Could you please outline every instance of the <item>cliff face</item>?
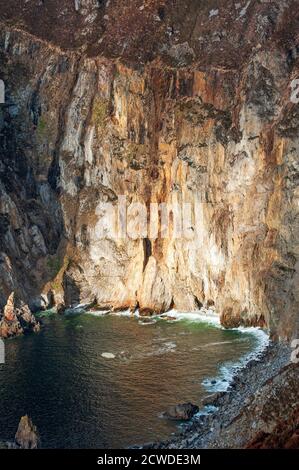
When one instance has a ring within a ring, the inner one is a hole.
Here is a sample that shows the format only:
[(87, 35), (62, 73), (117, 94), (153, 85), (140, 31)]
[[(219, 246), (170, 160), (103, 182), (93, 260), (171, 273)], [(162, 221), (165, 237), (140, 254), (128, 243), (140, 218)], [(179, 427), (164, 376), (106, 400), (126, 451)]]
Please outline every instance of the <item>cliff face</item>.
[[(49, 301), (39, 294), (51, 292), (57, 302), (63, 298), (67, 304), (96, 301), (100, 306), (115, 308), (139, 307), (142, 312), (161, 312), (174, 308), (190, 312), (202, 305), (215, 305), (225, 325), (269, 325), (274, 336), (293, 337), (298, 327), (299, 289), (298, 155), (299, 105), (291, 101), (291, 82), (298, 77), (298, 1), (209, 2), (132, 1), (126, 8), (122, 2), (71, 1), (59, 2), (52, 0), (45, 5), (16, 1), (3, 5), (0, 39), (0, 77), (6, 82), (6, 104), (0, 107), (0, 304), (4, 305), (11, 291), (15, 291), (34, 307)], [(117, 206), (119, 196), (126, 196), (126, 205), (139, 201), (149, 209), (151, 203), (191, 203), (192, 215), (185, 237), (176, 237), (173, 230), (164, 238), (145, 234), (143, 239), (115, 239), (108, 233), (104, 239), (99, 234), (104, 202)], [(34, 22), (34, 12), (40, 13)]]

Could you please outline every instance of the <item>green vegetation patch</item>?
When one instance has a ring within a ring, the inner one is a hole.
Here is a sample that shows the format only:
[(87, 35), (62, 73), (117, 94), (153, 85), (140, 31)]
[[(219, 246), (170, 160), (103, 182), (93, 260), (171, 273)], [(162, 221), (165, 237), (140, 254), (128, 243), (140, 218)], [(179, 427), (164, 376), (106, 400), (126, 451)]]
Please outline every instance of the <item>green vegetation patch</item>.
[(47, 259), (47, 266), (53, 277), (55, 277), (59, 272), (63, 264), (63, 263), (59, 257), (55, 256)]
[(42, 138), (43, 137), (44, 137), (47, 131), (47, 123), (45, 119), (41, 117), (39, 120), (36, 131), (37, 131), (37, 135)]
[(128, 144), (125, 154), (126, 158), (128, 161), (129, 165), (132, 169), (136, 169), (136, 170), (144, 168), (146, 165), (146, 157), (148, 153), (148, 149), (147, 145), (134, 143), (132, 143), (132, 142)]
[(107, 100), (97, 97), (94, 101), (93, 105), (92, 118), (92, 124), (96, 126), (98, 128), (103, 128), (105, 127), (107, 118), (109, 114), (109, 104)]

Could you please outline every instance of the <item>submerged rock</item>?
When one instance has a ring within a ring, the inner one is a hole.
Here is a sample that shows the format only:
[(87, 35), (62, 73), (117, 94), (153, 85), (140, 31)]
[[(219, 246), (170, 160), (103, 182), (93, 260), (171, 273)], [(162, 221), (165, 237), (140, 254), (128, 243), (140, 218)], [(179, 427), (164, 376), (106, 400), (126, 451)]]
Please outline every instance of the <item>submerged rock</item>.
[(161, 316), (162, 319), (168, 321), (177, 321), (177, 318), (173, 316), (167, 315), (163, 316)]
[(17, 445), (23, 449), (35, 449), (39, 447), (40, 441), (39, 435), (36, 426), (34, 426), (30, 418), (26, 415), (21, 418), (15, 437), (15, 441)]
[(156, 322), (156, 320), (150, 317), (140, 317), (142, 318), (139, 322), (139, 324), (144, 325), (148, 325), (155, 324)]
[(198, 406), (191, 403), (183, 403), (185, 404), (180, 404), (172, 406), (169, 407), (165, 414), (166, 417), (177, 420), (189, 420), (199, 411), (199, 407)]
[(38, 332), (40, 329), (40, 325), (37, 321), (34, 316), (31, 312), (27, 304), (26, 304), (15, 296), (14, 291), (9, 297), (6, 305), (4, 309), (4, 312), (0, 318), (0, 337), (5, 338), (22, 335), (22, 334), (30, 332)]

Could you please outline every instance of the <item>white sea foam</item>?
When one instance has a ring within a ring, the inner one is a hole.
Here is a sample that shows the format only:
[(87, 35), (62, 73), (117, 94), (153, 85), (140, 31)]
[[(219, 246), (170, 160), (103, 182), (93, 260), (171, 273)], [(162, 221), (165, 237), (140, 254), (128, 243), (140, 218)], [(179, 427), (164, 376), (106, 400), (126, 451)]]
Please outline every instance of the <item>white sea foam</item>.
[(110, 310), (96, 310), (92, 311), (87, 311), (86, 313), (93, 316), (100, 317), (105, 316), (110, 313)]
[(114, 359), (115, 357), (115, 355), (113, 353), (105, 352), (101, 354), (102, 357), (108, 359)]
[(86, 314), (98, 317), (100, 317), (108, 315), (108, 314), (116, 316), (130, 317), (132, 316), (132, 312), (128, 309), (128, 310), (118, 312), (114, 312), (110, 310), (106, 309), (108, 310), (88, 310), (85, 312)]
[[(238, 373), (242, 369), (252, 360), (258, 360), (263, 352), (269, 344), (269, 335), (263, 330), (257, 327), (239, 327), (237, 328), (233, 328), (229, 331), (237, 331), (241, 333), (250, 334), (256, 338), (256, 346), (252, 351), (244, 355), (237, 361), (223, 364), (220, 368), (219, 374), (216, 378), (204, 379), (203, 384), (209, 392), (226, 391), (229, 387), (234, 378)], [(221, 324), (219, 315), (212, 309), (201, 309), (201, 311), (186, 313), (173, 310), (165, 314), (180, 320), (185, 320), (193, 322), (208, 323), (218, 328), (225, 329)], [(207, 347), (230, 343), (230, 341), (222, 341), (224, 342), (210, 343), (203, 346), (205, 348)], [(235, 339), (234, 341), (242, 341), (242, 339)]]
[(143, 357), (147, 357), (158, 356), (174, 352), (176, 351), (176, 343), (172, 341), (167, 341), (160, 346), (154, 349), (149, 352), (144, 352), (146, 353), (142, 354)]
[(157, 323), (157, 319), (155, 318), (151, 319), (149, 320), (151, 321), (145, 321), (141, 319), (137, 322), (141, 325), (147, 326), (148, 325), (152, 325), (156, 323)]
[(212, 309), (205, 310), (207, 309), (202, 309), (197, 311), (191, 312), (181, 312), (174, 310), (172, 310), (162, 315), (162, 316), (168, 316), (175, 319), (180, 320), (186, 320), (191, 322), (195, 322), (208, 323), (217, 326), (221, 327), (219, 315)]
[(245, 339), (236, 339), (228, 341), (213, 342), (198, 346), (199, 347), (193, 349), (204, 349), (210, 347), (219, 346), (217, 345), (232, 344), (238, 342), (242, 342), (247, 340)]
[(111, 314), (116, 316), (125, 317), (132, 317), (133, 315), (135, 316), (130, 309), (126, 309), (128, 310), (113, 312), (112, 310)]
[(227, 391), (229, 387), (235, 376), (239, 373), (241, 369), (245, 368), (251, 360), (259, 360), (260, 357), (269, 344), (270, 341), (269, 336), (266, 332), (259, 328), (255, 327), (241, 327), (232, 329), (243, 333), (250, 334), (254, 335), (257, 341), (256, 348), (255, 346), (254, 350), (242, 356), (238, 361), (234, 362), (228, 362), (220, 367), (219, 375), (217, 377), (210, 379), (204, 379), (203, 384), (209, 392)]
[[(219, 374), (217, 377), (204, 379), (203, 384), (209, 392), (226, 391), (237, 374), (243, 368), (252, 360), (258, 360), (260, 356), (269, 344), (269, 336), (265, 331), (257, 327), (239, 327), (233, 328), (229, 331), (237, 331), (241, 333), (254, 335), (257, 341), (256, 347), (250, 352), (242, 356), (238, 361), (234, 362), (226, 363), (220, 367)], [(102, 316), (108, 313), (119, 316), (128, 317), (134, 317), (140, 320), (138, 324), (145, 325), (153, 324), (160, 318), (170, 317), (169, 322), (176, 321), (187, 321), (191, 322), (206, 323), (217, 328), (226, 329), (221, 325), (219, 315), (212, 309), (203, 309), (192, 312), (183, 312), (172, 310), (160, 316), (156, 315), (151, 317), (152, 322), (143, 322), (137, 309), (133, 314), (128, 308), (128, 310), (116, 312), (103, 311), (95, 312), (88, 312), (89, 314), (97, 316)], [(166, 343), (163, 347), (142, 356), (153, 355), (159, 355), (175, 351), (175, 344), (170, 345)], [(232, 341), (224, 341), (222, 342), (208, 343), (202, 347), (207, 347), (230, 343)], [(241, 339), (237, 339), (233, 342), (242, 341)]]
[(69, 315), (85, 313), (86, 309), (90, 306), (86, 304), (79, 304), (73, 307), (67, 308), (64, 313), (66, 314), (64, 315)]
[(151, 357), (160, 356), (167, 354), (176, 352), (177, 344), (173, 341), (167, 341), (159, 344), (155, 344), (151, 346), (145, 348), (135, 348), (133, 354), (128, 354), (123, 351), (119, 356), (120, 358), (128, 361), (135, 360), (140, 360)]
[[(157, 320), (162, 318), (170, 322), (182, 320), (186, 320), (192, 322), (202, 322), (220, 326), (221, 328), (219, 316), (215, 311), (211, 309), (206, 310), (201, 308), (201, 310), (192, 312), (181, 312), (174, 310), (169, 311), (161, 315), (152, 315), (150, 318), (153, 323)], [(137, 309), (134, 313), (129, 309), (126, 310), (114, 312), (110, 310), (101, 310), (87, 311), (88, 314), (95, 316), (101, 316), (109, 314), (121, 317), (133, 317), (140, 320), (140, 324), (151, 324), (147, 321), (143, 321)], [(166, 318), (169, 317), (169, 320)]]

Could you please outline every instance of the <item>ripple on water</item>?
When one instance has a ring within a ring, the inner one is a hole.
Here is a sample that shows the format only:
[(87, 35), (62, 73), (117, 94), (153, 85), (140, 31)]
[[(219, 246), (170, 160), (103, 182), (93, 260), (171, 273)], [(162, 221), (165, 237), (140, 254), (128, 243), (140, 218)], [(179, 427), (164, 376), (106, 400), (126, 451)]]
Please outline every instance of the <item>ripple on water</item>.
[(201, 384), (208, 380), (222, 380), (227, 376), (225, 370), (244, 363), (244, 358), (252, 357), (263, 344), (264, 337), (262, 332), (229, 331), (222, 329), (215, 313), (208, 315), (201, 312), (190, 314), (171, 312), (167, 315), (177, 321), (155, 318), (155, 322), (148, 327), (139, 323), (138, 311), (133, 317), (129, 312), (112, 314), (94, 312), (90, 314), (44, 316), (43, 321), (45, 326), (38, 335), (32, 335), (7, 342), (5, 366), (1, 366), (0, 402), (5, 412), (0, 414), (0, 436), (7, 439), (14, 435), (16, 424), (24, 413), (29, 413), (39, 430), (45, 447), (54, 447), (120, 448), (169, 437), (178, 428), (175, 423), (158, 417), (171, 405), (189, 401), (201, 406), (201, 402), (207, 395), (206, 387)]

